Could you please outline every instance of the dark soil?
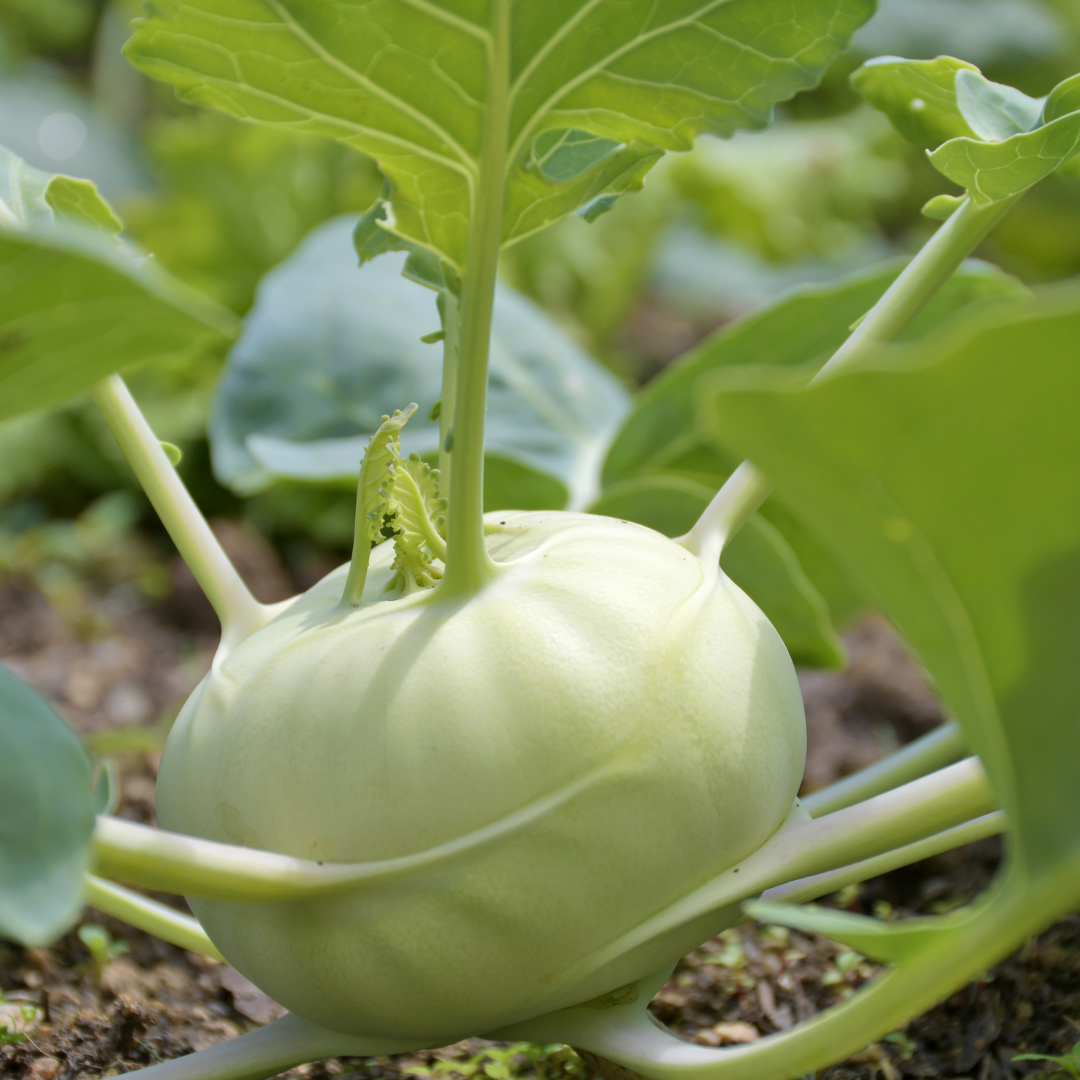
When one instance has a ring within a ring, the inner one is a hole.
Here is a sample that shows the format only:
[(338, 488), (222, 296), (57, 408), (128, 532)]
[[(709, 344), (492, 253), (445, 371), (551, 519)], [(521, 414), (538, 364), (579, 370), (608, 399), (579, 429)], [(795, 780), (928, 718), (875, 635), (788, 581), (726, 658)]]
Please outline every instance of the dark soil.
[[(77, 567), (78, 588), (46, 600), (42, 566), (0, 579), (0, 659), (43, 692), (74, 727), (114, 752), (122, 777), (121, 816), (153, 823), (157, 745), (179, 706), (207, 669), (217, 637), (214, 618), (181, 564), (168, 561), (165, 587), (138, 588), (158, 553), (143, 544), (115, 565), (91, 561)], [(48, 949), (25, 949), (0, 940), (0, 1076), (14, 1080), (97, 1080), (204, 1048), (274, 1019), (282, 1010), (232, 968), (183, 951), (88, 909), (82, 927)], [(890, 1037), (820, 1075), (823, 1080), (897, 1080), (905, 1076), (1003, 1080), (1045, 1070), (1041, 1064), (1012, 1062), (1019, 1052), (1064, 1053), (1080, 1038), (1080, 914), (1057, 924), (986, 975)], [(822, 938), (749, 923), (709, 942), (684, 959), (652, 1005), (654, 1014), (684, 1037), (711, 1046), (748, 1042), (793, 1025), (853, 993), (877, 969), (867, 960)], [(934, 697), (887, 627), (871, 618), (846, 635), (852, 661), (844, 673), (804, 672), (802, 680), (810, 741), (805, 788), (810, 791), (870, 763), (942, 721)], [(568, 1048), (508, 1047), (473, 1040), (443, 1050), (389, 1058), (330, 1061), (290, 1071), (289, 1078), (484, 1075), (500, 1080), (512, 1075), (584, 1079), (590, 1071)], [(947, 911), (976, 895), (991, 880), (1001, 856), (998, 841), (983, 841), (843, 891), (829, 902), (883, 918)], [(280, 599), (328, 566), (289, 574), (268, 544), (224, 523), (222, 537), (261, 600)], [(94, 958), (84, 941), (87, 925), (104, 927), (109, 936)]]

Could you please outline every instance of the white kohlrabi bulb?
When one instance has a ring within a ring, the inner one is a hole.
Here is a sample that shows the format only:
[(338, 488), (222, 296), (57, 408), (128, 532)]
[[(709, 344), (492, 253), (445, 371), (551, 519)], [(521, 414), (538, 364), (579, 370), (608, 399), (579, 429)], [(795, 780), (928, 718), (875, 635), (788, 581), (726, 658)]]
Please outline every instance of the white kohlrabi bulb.
[(331, 574), (218, 664), (183, 709), (168, 740), (158, 783), (159, 823), (180, 832), (326, 862), (385, 860), (426, 851), (486, 829), (479, 842), (423, 866), (303, 903), (235, 904), (193, 899), (192, 907), (225, 957), (266, 992), (299, 1015), (339, 1032), (448, 1041), (588, 999), (661, 968), (717, 929), (706, 920), (642, 947), (586, 977), (563, 978), (571, 966), (753, 852), (777, 829), (792, 808), (806, 753), (803, 710), (793, 667), (778, 635), (754, 603), (728, 579), (661, 534), (632, 523), (569, 513), (501, 513), (487, 546), (500, 567), (496, 579), (468, 600), (447, 600), (437, 588), (374, 603), (390, 575), (391, 544), (374, 549), (363, 605), (346, 612), (338, 606), (346, 569)]

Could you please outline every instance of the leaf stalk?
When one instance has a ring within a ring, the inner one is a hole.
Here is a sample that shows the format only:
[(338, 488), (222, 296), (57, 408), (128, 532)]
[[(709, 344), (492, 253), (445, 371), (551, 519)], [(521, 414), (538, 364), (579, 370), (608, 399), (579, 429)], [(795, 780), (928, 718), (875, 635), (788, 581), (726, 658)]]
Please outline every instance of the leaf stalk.
[[(993, 228), (1018, 201), (1022, 193), (987, 205), (978, 205), (967, 197), (905, 268), (902, 273), (852, 331), (848, 338), (811, 380), (811, 384), (830, 377), (863, 359), (877, 344), (895, 340)], [(753, 464), (746, 460), (726, 481), (689, 533), (676, 540), (712, 566), (723, 548), (768, 497), (773, 487)]]
[(269, 622), (274, 609), (255, 600), (223, 550), (167, 456), (120, 376), (114, 374), (96, 385), (91, 393), (154, 508), (187, 565), (218, 616), (222, 627), (222, 649), (227, 651)]
[(495, 576), (495, 565), (485, 549), (483, 521), (484, 435), (489, 356), (497, 266), (501, 243), (508, 142), (510, 54), (510, 0), (492, 0), (492, 30), (479, 180), (471, 190), (469, 231), (461, 308), (462, 322), (456, 388), (452, 404), (449, 499), (446, 572), (438, 588), (446, 595), (472, 595)]

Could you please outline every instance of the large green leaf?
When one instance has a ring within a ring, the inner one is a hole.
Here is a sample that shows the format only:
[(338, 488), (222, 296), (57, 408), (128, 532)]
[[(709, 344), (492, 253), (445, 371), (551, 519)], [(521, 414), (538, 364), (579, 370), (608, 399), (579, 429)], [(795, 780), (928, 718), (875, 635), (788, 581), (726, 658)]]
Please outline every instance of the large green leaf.
[[(343, 217), (316, 230), (292, 257), (264, 279), (243, 335), (230, 356), (218, 388), (210, 435), (218, 478), (242, 493), (259, 490), (276, 478), (354, 484), (364, 446), (383, 415), (417, 401), (421, 412), (401, 433), (403, 452), (432, 457), (438, 453), (439, 429), (426, 420), (441, 391), (441, 346), (423, 343), (420, 339), (440, 326), (434, 293), (401, 276), (402, 256), (385, 255), (357, 268), (350, 238), (357, 219)], [(571, 341), (539, 308), (508, 288), (499, 287), (495, 304), (486, 435), (489, 506), (521, 508), (514, 482), (526, 483), (532, 492), (523, 496), (530, 505), (584, 507), (596, 495), (600, 461), (613, 433), (630, 407), (630, 398), (615, 378)]]
[[(759, 606), (782, 637), (794, 663), (818, 667), (839, 667), (844, 661), (844, 648), (832, 625), (826, 603), (804, 574), (797, 557), (778, 530), (758, 514), (754, 516), (725, 549), (721, 558), (721, 567)], [(687, 533), (714, 495), (713, 489), (679, 476), (664, 475), (634, 478), (609, 488), (589, 510), (594, 513), (634, 521), (673, 537)]]
[(82, 910), (82, 882), (89, 865), (89, 849), (94, 817), (89, 760), (80, 742), (49, 705), (11, 672), (0, 665), (0, 935), (34, 947), (49, 944), (68, 929)]
[(114, 238), (120, 224), (89, 182), (40, 172), (0, 147), (0, 419), (62, 401), (110, 373), (141, 362), (186, 353), (204, 336), (233, 333), (235, 320), (219, 308), (177, 283), (151, 261)]
[(661, 151), (687, 149), (698, 133), (764, 127), (776, 103), (813, 84), (873, 9), (873, 0), (580, 0), (380, 0), (371, 4), (338, 0), (160, 0), (138, 24), (126, 54), (143, 72), (174, 83), (186, 99), (221, 108), (249, 120), (315, 132), (341, 139), (376, 158), (393, 187), (393, 217), (386, 226), (463, 267), (470, 210), (492, 192), (482, 190), (481, 174), (506, 177), (502, 240), (510, 243), (602, 197), (636, 189)]
[(985, 766), (1007, 813), (1024, 862), (1032, 873), (1047, 871), (1062, 857), (1080, 853), (1080, 790), (1074, 774), (1080, 751), (1080, 484), (1080, 429), (1075, 416), (1080, 384), (1075, 344), (1080, 334), (1080, 291), (1075, 288), (1055, 302), (991, 319), (975, 319), (932, 345), (890, 351), (879, 362), (803, 390), (718, 389), (711, 406), (716, 431), (734, 449), (751, 457), (782, 490), (785, 498), (845, 558), (865, 589), (921, 656)]

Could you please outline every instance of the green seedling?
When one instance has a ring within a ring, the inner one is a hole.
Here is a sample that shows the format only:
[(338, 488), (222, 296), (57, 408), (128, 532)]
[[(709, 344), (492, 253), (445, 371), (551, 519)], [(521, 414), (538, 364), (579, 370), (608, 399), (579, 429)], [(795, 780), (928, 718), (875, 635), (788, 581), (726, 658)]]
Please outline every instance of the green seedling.
[(78, 927), (77, 936), (90, 954), (90, 967), (95, 976), (99, 977), (108, 963), (130, 951), (130, 944), (120, 939), (114, 939), (108, 930), (103, 925), (92, 923), (84, 923)]
[(21, 1045), (27, 1041), (27, 1029), (37, 1020), (39, 1009), (34, 1004), (27, 1002), (5, 1000), (4, 994), (0, 991), (0, 1047), (7, 1045)]
[[(0, 733), (0, 931), (27, 942), (46, 942), (72, 924), (84, 895), (102, 911), (231, 963), (291, 1011), (282, 1020), (225, 1045), (150, 1068), (146, 1080), (255, 1080), (325, 1056), (382, 1056), (478, 1036), (518, 1044), (570, 1044), (609, 1066), (661, 1080), (785, 1080), (814, 1072), (888, 1035), (1080, 901), (1078, 694), (1080, 499), (1077, 492), (1080, 296), (1038, 302), (999, 273), (961, 265), (1029, 186), (1073, 161), (1080, 133), (1071, 80), (1038, 105), (957, 61), (879, 61), (855, 80), (906, 134), (940, 145), (931, 160), (966, 193), (932, 210), (944, 223), (909, 264), (789, 298), (713, 339), (642, 397), (583, 491), (602, 489), (592, 511), (484, 510), (485, 438), (498, 261), (504, 248), (572, 214), (590, 220), (636, 189), (662, 154), (768, 123), (775, 104), (814, 84), (874, 9), (870, 0), (380, 0), (158, 0), (136, 24), (126, 55), (142, 72), (174, 84), (189, 101), (348, 142), (377, 160), (387, 186), (352, 234), (360, 262), (403, 251), (405, 276), (437, 293), (443, 362), (436, 466), (403, 450), (415, 404), (375, 423), (359, 471), (353, 558), (302, 595), (269, 607), (253, 600), (175, 472), (116, 370), (235, 324), (117, 239), (115, 215), (87, 183), (36, 172), (10, 154), (0, 181), (0, 266), (20, 282), (3, 309), (2, 409), (36, 409), (87, 386), (223, 626), (214, 666), (174, 723), (161, 759), (157, 830), (94, 812), (86, 756), (43, 702), (12, 677)], [(794, 666), (785, 639), (725, 567), (767, 578), (815, 662), (839, 662), (823, 611), (764, 505), (775, 485), (786, 509), (826, 544), (918, 653), (957, 720), (880, 765), (800, 802), (805, 730)], [(649, 1020), (646, 1007), (681, 955), (748, 917), (836, 940), (839, 978), (872, 960), (885, 971), (813, 1021), (724, 1050), (684, 1043)], [(800, 903), (1008, 827), (1010, 859), (995, 886), (972, 906), (927, 919), (870, 918)], [(711, 486), (673, 470), (678, 445), (707, 462), (746, 460)], [(197, 918), (184, 917), (108, 879), (184, 894)], [(301, 455), (251, 433), (247, 447), (263, 468)], [(510, 1061), (489, 1052), (473, 1073), (508, 1080)], [(83, 319), (78, 349), (56, 335)]]
[(1057, 1064), (1063, 1071), (1053, 1075), (1070, 1078), (1070, 1080), (1080, 1080), (1080, 1042), (1077, 1042), (1067, 1055), (1050, 1055), (1031, 1053), (1016, 1055), (1010, 1060), (1015, 1061), (1046, 1061)]

